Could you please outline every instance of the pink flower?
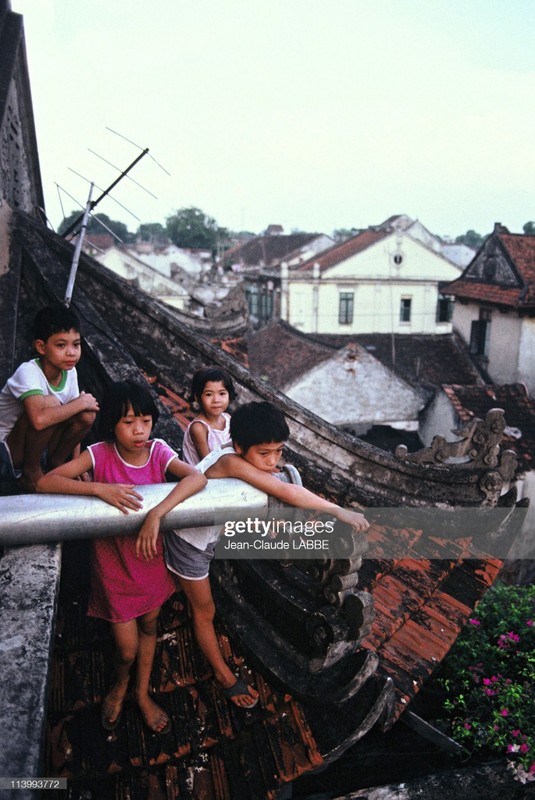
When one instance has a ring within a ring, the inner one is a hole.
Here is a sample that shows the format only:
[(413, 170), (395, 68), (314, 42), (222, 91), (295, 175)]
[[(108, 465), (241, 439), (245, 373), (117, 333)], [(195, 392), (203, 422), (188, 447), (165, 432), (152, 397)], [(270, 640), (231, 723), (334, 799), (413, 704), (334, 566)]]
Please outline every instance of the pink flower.
[(535, 773), (535, 762), (533, 762), (530, 766), (528, 771), (530, 775)]
[(525, 754), (526, 753), (527, 753), (529, 749), (529, 745), (528, 745), (524, 743), (522, 744), (521, 744), (519, 749), (521, 753)]
[(500, 713), (502, 717), (507, 717), (509, 712), (507, 708), (502, 708), (500, 712)]
[(464, 725), (464, 727), (466, 730), (470, 730), (472, 727), (470, 723), (469, 722), (465, 722)]
[(487, 689), (484, 689), (484, 693), (488, 696), (494, 696), (498, 693), (497, 692), (489, 688), (485, 688)]
[(517, 737), (519, 736), (521, 732), (519, 729), (516, 729), (511, 731), (512, 736), (516, 738)]
[(489, 686), (491, 683), (492, 682), (490, 678), (484, 678), (483, 680), (483, 684), (487, 686)]
[(534, 624), (532, 619), (528, 619), (530, 620), (527, 620), (526, 624), (529, 626), (533, 626), (533, 624)]
[(474, 618), (469, 618), (469, 623), (475, 626), (479, 626), (481, 624), (480, 621)]
[(507, 747), (507, 752), (509, 753), (513, 753), (518, 752), (519, 748), (519, 746), (515, 744), (509, 744)]

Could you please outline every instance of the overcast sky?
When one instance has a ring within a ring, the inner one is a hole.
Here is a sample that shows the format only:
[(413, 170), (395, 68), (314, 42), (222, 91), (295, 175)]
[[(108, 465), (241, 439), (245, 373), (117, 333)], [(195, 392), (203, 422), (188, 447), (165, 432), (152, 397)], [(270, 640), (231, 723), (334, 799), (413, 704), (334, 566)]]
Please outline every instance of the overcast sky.
[[(282, 223), (287, 233), (294, 229), (331, 233), (336, 228), (363, 227), (402, 212), (418, 219), (436, 234), (456, 236), (470, 228), (487, 234), (498, 220), (517, 233), (526, 221), (535, 219), (535, 0), (151, 0), (11, 0), (13, 11), (23, 14), (42, 176), (48, 217), (55, 227), (67, 213), (85, 204), (91, 180), (102, 190), (120, 174), (102, 158), (124, 170), (145, 146), (151, 151), (130, 174), (144, 189), (126, 178), (113, 196), (144, 222), (161, 222), (178, 208), (196, 206), (232, 230), (262, 231), (271, 223)], [(97, 208), (135, 231), (140, 222), (110, 199)]]

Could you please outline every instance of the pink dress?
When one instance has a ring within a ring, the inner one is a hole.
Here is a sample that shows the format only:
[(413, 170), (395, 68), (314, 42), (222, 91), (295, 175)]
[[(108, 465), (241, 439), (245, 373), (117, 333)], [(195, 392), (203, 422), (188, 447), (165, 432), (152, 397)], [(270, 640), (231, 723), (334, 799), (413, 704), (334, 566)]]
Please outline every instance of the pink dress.
[[(149, 612), (161, 606), (176, 590), (175, 582), (164, 563), (162, 537), (158, 536), (157, 555), (150, 560), (138, 558), (135, 551), (137, 534), (93, 539), (92, 546), (91, 588), (87, 615), (102, 618), (115, 623), (125, 622)], [(162, 440), (156, 439), (150, 442), (150, 451), (147, 463), (141, 466), (130, 465), (122, 459), (113, 443), (103, 442), (88, 447), (94, 466), (93, 474), (95, 482), (145, 485), (165, 482), (165, 473), (169, 463), (178, 455)]]

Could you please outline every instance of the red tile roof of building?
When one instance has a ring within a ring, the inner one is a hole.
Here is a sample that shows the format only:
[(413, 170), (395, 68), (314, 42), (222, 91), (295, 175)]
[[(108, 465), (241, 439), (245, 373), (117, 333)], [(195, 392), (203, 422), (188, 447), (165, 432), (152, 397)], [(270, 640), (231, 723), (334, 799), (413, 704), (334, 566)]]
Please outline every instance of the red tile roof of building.
[(442, 290), (447, 293), (463, 299), (522, 309), (535, 308), (535, 236), (521, 235), (500, 232), (493, 234), (517, 275), (519, 283), (516, 287), (506, 286), (490, 281), (475, 280), (469, 276), (471, 265), (468, 266), (459, 279), (443, 286)]
[(522, 279), (527, 287), (527, 295), (521, 300), (524, 304), (528, 303), (535, 304), (535, 236), (508, 234), (499, 234), (498, 237), (505, 247)]
[(391, 230), (382, 230), (368, 229), (353, 237), (324, 251), (324, 252), (310, 259), (301, 265), (296, 272), (302, 272), (311, 270), (314, 264), (319, 264), (320, 272), (324, 271), (335, 266), (360, 252), (364, 251), (371, 246), (392, 234)]

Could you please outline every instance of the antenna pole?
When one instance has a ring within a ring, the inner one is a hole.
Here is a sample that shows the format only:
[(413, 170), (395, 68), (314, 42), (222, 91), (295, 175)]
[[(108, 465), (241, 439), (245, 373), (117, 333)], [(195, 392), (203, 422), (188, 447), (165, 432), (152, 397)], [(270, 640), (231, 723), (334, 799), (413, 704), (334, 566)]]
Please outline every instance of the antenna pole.
[(72, 263), (68, 282), (64, 301), (64, 305), (68, 308), (71, 302), (81, 249), (86, 231), (88, 217), (92, 206), (91, 199), (94, 184), (91, 182), (89, 191), (88, 198), (85, 210), (82, 216), (82, 225), (76, 245)]
[[(96, 207), (101, 200), (108, 195), (111, 191), (128, 173), (149, 151), (149, 148), (145, 148), (134, 160), (117, 178), (96, 200), (91, 203), (90, 208), (90, 212)], [(77, 226), (82, 220), (84, 215), (82, 213), (68, 228), (63, 234), (63, 237), (68, 236)]]

